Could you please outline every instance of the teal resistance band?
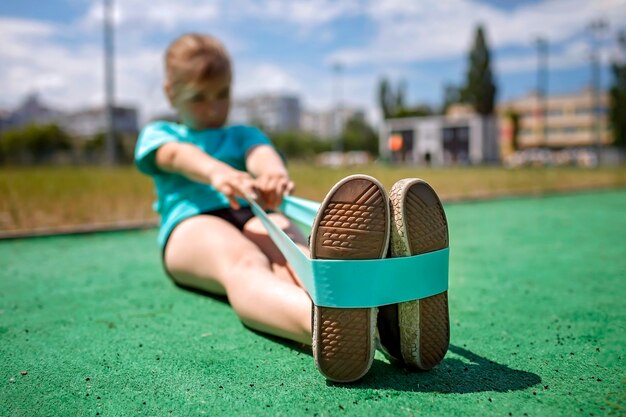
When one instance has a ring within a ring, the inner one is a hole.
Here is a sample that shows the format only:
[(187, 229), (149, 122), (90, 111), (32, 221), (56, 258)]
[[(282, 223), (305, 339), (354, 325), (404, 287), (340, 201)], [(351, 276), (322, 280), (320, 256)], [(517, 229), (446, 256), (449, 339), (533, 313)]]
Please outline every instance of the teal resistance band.
[[(448, 264), (449, 248), (424, 254), (406, 257), (370, 260), (321, 260), (308, 258), (286, 234), (271, 221), (263, 209), (253, 199), (248, 199), (253, 212), (261, 221), (267, 230), (269, 235), (288, 261), (316, 305), (326, 307), (355, 308), (368, 308), (420, 299), (441, 293), (448, 289)], [(283, 213), (299, 226), (310, 229), (320, 204), (307, 200), (286, 195), (280, 208)]]

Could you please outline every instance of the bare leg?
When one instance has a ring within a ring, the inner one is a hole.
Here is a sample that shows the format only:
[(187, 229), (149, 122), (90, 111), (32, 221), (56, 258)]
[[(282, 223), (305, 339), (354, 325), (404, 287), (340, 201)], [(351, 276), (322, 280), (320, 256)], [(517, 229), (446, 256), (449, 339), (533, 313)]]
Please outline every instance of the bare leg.
[[(271, 264), (274, 273), (285, 280), (295, 282), (298, 286), (303, 287), (301, 282), (295, 273), (290, 267), (283, 255), (267, 233), (265, 228), (259, 219), (255, 217), (246, 223), (244, 230), (244, 235), (258, 246), (268, 258)], [(288, 235), (308, 257), (310, 253), (305, 238), (296, 226), (291, 223), (283, 214), (269, 214), (270, 219)]]
[(201, 215), (188, 219), (176, 227), (169, 239), (165, 254), (165, 264), (176, 281), (184, 285), (206, 290), (218, 294), (226, 294), (233, 308), (244, 324), (254, 329), (303, 343), (311, 344), (311, 300), (305, 291), (284, 271), (280, 273), (274, 273), (268, 256), (255, 244), (232, 225), (218, 217)]

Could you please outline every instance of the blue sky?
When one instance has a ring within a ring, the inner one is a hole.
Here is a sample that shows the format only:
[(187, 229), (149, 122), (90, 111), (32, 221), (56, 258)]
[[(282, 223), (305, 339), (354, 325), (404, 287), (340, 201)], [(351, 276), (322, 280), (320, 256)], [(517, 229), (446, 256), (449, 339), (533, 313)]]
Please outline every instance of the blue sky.
[[(549, 93), (558, 94), (577, 91), (590, 84), (590, 35), (586, 28), (590, 21), (600, 18), (607, 21), (608, 28), (599, 41), (598, 48), (603, 64), (602, 80), (605, 87), (610, 81), (608, 62), (618, 54), (614, 35), (620, 30), (626, 30), (626, 0), (511, 0), (507, 1), (485, 0), (194, 0), (115, 0), (116, 42), (116, 97), (118, 102), (139, 106), (144, 119), (169, 110), (161, 92), (162, 75), (161, 58), (166, 45), (179, 34), (189, 31), (209, 32), (223, 40), (235, 60), (235, 96), (242, 97), (265, 92), (297, 93), (306, 109), (328, 109), (339, 94), (342, 102), (365, 109), (373, 122), (380, 118), (376, 100), (377, 81), (384, 75), (395, 83), (404, 80), (408, 83), (408, 100), (412, 103), (441, 104), (445, 84), (462, 84), (467, 66), (467, 56), (477, 24), (483, 23), (492, 53), (492, 66), (497, 79), (499, 101), (524, 95), (536, 86), (536, 49), (532, 42), (539, 36), (550, 43)], [(103, 99), (102, 28), (102, 1), (75, 0), (23, 1), (0, 2), (0, 104), (0, 108), (12, 108), (29, 92), (36, 91), (50, 104), (68, 109), (99, 105)], [(333, 71), (334, 63), (340, 63), (342, 69), (338, 77)]]

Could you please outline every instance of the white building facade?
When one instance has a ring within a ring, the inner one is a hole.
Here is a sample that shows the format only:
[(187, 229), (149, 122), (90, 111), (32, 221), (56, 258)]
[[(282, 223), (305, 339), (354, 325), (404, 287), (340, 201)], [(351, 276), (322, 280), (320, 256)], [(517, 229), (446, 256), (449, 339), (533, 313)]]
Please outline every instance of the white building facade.
[(496, 163), (500, 161), (500, 155), (497, 124), (495, 117), (482, 117), (475, 114), (458, 116), (437, 116), (402, 118), (385, 120), (382, 124), (379, 133), (379, 149), (381, 156), (392, 161), (402, 163), (439, 166), (455, 164), (465, 165), (473, 164)]
[[(107, 109), (102, 107), (81, 110), (70, 112), (54, 109), (42, 103), (36, 93), (27, 97), (21, 105), (14, 110), (0, 114), (0, 131), (20, 128), (30, 124), (40, 125), (51, 124), (57, 124), (68, 133), (77, 137), (87, 138), (107, 131)], [(113, 121), (116, 132), (134, 134), (138, 133), (138, 113), (136, 108), (124, 106), (115, 106), (113, 110)]]
[[(77, 111), (66, 115), (59, 119), (61, 126), (69, 133), (78, 137), (91, 137), (107, 131), (107, 108), (100, 107), (92, 109)], [(113, 109), (113, 120), (114, 130), (119, 133), (136, 134), (138, 131), (138, 117), (137, 110), (132, 107), (115, 106)]]
[(307, 110), (302, 112), (301, 123), (301, 130), (314, 135), (322, 139), (336, 139), (342, 134), (348, 121), (353, 118), (365, 119), (365, 114), (363, 110), (343, 106), (335, 109), (321, 111)]
[(232, 103), (229, 118), (230, 124), (251, 124), (260, 125), (265, 129), (272, 132), (299, 130), (301, 113), (300, 101), (298, 97), (289, 95), (268, 95), (255, 96), (245, 99), (236, 100)]

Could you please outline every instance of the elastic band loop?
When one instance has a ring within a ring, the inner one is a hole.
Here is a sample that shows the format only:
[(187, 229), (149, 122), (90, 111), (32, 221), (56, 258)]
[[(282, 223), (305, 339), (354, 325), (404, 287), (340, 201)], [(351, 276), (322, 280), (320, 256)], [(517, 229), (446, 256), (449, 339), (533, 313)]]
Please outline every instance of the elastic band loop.
[[(271, 221), (263, 209), (253, 199), (248, 199), (252, 210), (266, 228), (269, 235), (281, 251), (300, 280), (316, 305), (327, 307), (354, 308), (368, 308), (425, 298), (446, 291), (448, 287), (448, 268), (449, 252), (448, 248), (424, 254), (407, 257), (369, 260), (321, 260), (308, 258), (292, 240), (277, 226)], [(319, 207), (317, 203), (299, 198), (286, 196), (281, 206), (281, 211), (294, 222), (307, 226), (309, 231)]]
[(321, 204), (308, 200), (292, 196), (284, 196), (279, 210), (286, 216), (306, 235), (310, 235), (312, 226), (316, 215)]

